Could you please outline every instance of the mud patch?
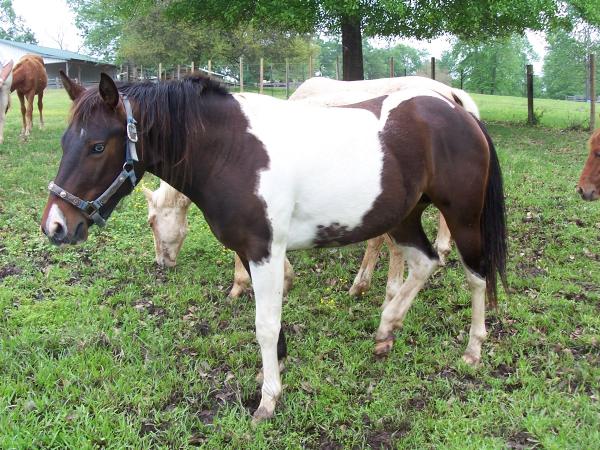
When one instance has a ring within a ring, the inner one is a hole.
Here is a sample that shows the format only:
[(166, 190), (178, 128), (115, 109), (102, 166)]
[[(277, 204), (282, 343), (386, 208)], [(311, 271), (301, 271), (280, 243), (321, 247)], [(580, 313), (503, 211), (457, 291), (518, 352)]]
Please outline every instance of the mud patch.
[(14, 265), (10, 264), (9, 264), (1, 268), (0, 269), (0, 281), (7, 277), (12, 276), (20, 275), (22, 273), (22, 269)]
[(513, 435), (507, 440), (506, 445), (508, 449), (522, 450), (523, 449), (532, 449), (541, 448), (541, 446), (534, 436), (524, 430)]
[(369, 448), (374, 449), (390, 450), (396, 448), (397, 441), (409, 433), (412, 427), (408, 421), (404, 421), (397, 424), (392, 423), (394, 422), (383, 422), (381, 426), (368, 431), (365, 437), (366, 442)]

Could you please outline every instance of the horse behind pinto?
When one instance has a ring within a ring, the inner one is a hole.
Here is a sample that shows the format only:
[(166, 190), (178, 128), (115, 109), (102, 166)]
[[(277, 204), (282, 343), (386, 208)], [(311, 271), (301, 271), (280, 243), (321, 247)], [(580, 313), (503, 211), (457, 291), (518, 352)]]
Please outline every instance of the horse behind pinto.
[(592, 201), (600, 199), (600, 129), (596, 129), (589, 140), (589, 154), (581, 174), (577, 187), (577, 191), (584, 200)]
[[(44, 127), (43, 114), (43, 100), (44, 90), (47, 85), (47, 75), (42, 57), (36, 55), (26, 54), (18, 61), (13, 70), (13, 80), (11, 88), (11, 92), (16, 91), (21, 105), (21, 111), (23, 123), (21, 136), (26, 137), (30, 135), (32, 127), (33, 104), (35, 96), (38, 95), (38, 108), (40, 116), (40, 128)], [(27, 100), (27, 105), (24, 101)]]
[[(421, 225), (421, 214), (432, 203), (444, 214), (461, 256), (471, 293), (473, 317), (464, 360), (472, 365), (479, 362), (486, 333), (484, 320), (486, 291), (490, 303), (495, 304), (497, 275), (505, 281), (506, 234), (502, 180), (494, 145), (482, 124), (461, 108), (438, 93), (427, 90), (410, 90), (371, 100), (368, 108), (317, 108), (250, 94), (232, 95), (212, 81), (201, 77), (178, 81), (118, 86), (104, 73), (98, 87), (84, 91), (65, 85), (74, 102), (71, 119), (62, 139), (63, 155), (42, 219), (41, 228), (53, 244), (73, 244), (87, 239), (90, 224), (104, 224), (122, 197), (128, 195), (147, 170), (180, 190), (201, 209), (212, 231), (224, 245), (236, 251), (252, 275), (256, 301), (256, 332), (261, 351), (264, 378), (260, 405), (254, 414), (255, 421), (271, 417), (282, 389), (278, 357), (284, 352), (280, 337), (285, 254), (287, 250), (344, 245), (365, 240), (387, 233), (407, 257), (409, 275), (392, 299), (385, 302), (376, 336), (375, 353), (383, 356), (392, 349), (395, 329), (400, 327), (413, 300), (440, 262)], [(139, 123), (139, 137), (133, 123)]]

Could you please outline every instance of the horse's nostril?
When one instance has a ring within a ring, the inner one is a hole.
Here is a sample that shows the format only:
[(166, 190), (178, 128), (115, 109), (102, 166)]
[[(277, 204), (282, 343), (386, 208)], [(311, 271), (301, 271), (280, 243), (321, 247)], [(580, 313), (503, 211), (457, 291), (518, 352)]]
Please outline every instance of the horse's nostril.
[(54, 222), (51, 227), (50, 232), (50, 236), (56, 239), (61, 240), (66, 236), (66, 229), (62, 224), (58, 222)]

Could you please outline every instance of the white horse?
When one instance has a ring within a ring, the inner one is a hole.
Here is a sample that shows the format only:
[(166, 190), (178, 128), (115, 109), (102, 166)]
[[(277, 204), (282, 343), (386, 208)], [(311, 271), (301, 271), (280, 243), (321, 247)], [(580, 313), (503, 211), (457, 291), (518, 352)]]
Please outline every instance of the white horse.
[[(460, 104), (469, 112), (479, 119), (479, 110), (472, 98), (465, 92), (428, 78), (413, 76), (407, 77), (348, 82), (319, 77), (312, 78), (304, 82), (292, 95), (289, 100), (305, 104), (321, 106), (339, 106), (353, 104), (399, 91), (416, 88), (430, 89)], [(189, 199), (162, 180), (159, 189), (154, 192), (144, 187), (144, 193), (148, 203), (148, 220), (153, 232), (156, 254), (156, 262), (161, 266), (172, 267), (176, 265), (176, 259), (187, 234), (187, 211), (190, 205)], [(370, 287), (372, 278), (381, 248), (387, 238), (383, 236), (369, 240), (359, 271), (349, 291), (350, 295), (357, 296), (365, 293)], [(390, 300), (402, 284), (404, 269), (404, 258), (398, 247), (388, 242), (389, 260), (388, 279), (386, 289), (386, 299)], [(236, 254), (235, 259), (234, 284), (228, 296), (236, 298), (249, 289), (251, 281), (248, 273)], [(438, 233), (434, 246), (437, 250), (442, 265), (451, 249), (451, 239), (450, 232), (442, 214), (440, 212)], [(294, 278), (293, 268), (286, 258), (285, 275), (285, 293), (290, 289)]]
[(13, 61), (9, 60), (3, 67), (0, 61), (0, 144), (3, 143), (3, 133), (6, 114), (10, 106), (10, 96), (12, 81), (12, 75)]

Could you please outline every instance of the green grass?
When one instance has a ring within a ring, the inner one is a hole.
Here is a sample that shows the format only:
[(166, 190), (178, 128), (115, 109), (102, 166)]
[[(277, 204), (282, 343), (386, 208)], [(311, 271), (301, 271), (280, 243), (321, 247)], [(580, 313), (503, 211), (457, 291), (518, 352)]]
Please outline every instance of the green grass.
[[(232, 280), (233, 256), (212, 237), (198, 210), (191, 211), (191, 230), (175, 270), (161, 272), (154, 267), (152, 238), (146, 223), (145, 199), (137, 189), (114, 213), (106, 229), (92, 231), (89, 241), (77, 247), (53, 248), (39, 230), (39, 219), (47, 198), (46, 184), (56, 174), (69, 100), (61, 91), (49, 91), (46, 97), (46, 130), (35, 129), (29, 142), (19, 142), (20, 119), (16, 107), (9, 113), (5, 144), (0, 147), (0, 440), (0, 448), (182, 448), (199, 445), (209, 448), (598, 448), (600, 444), (599, 366), (600, 304), (600, 203), (583, 203), (573, 190), (585, 157), (586, 132), (493, 123), (489, 125), (504, 169), (510, 237), (509, 279), (513, 293), (503, 297), (499, 310), (488, 315), (489, 340), (483, 345), (483, 367), (473, 370), (459, 362), (468, 334), (470, 311), (465, 279), (454, 251), (447, 267), (437, 272), (414, 304), (388, 360), (375, 360), (371, 351), (385, 284), (385, 265), (380, 263), (372, 291), (357, 301), (346, 294), (362, 256), (362, 246), (290, 253), (298, 277), (283, 310), (291, 359), (283, 376), (284, 393), (273, 420), (252, 429), (249, 411), (256, 403), (259, 390), (254, 378), (261, 361), (253, 331), (253, 300), (248, 297), (233, 301), (225, 298)], [(518, 107), (513, 99), (477, 96), (484, 118), (511, 120)]]

